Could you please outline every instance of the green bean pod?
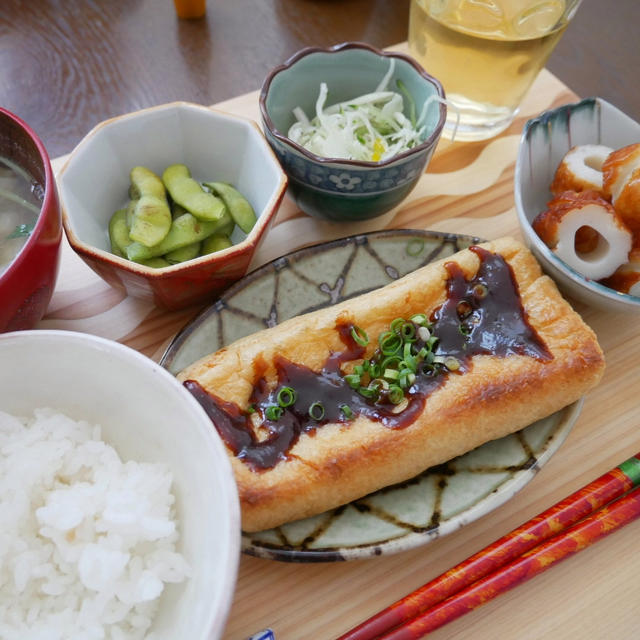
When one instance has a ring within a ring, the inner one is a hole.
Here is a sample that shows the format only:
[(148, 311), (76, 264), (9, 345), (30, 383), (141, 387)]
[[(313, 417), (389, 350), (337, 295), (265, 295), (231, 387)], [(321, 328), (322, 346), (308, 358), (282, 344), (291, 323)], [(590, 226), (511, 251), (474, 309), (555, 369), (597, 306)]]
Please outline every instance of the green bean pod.
[(243, 232), (248, 234), (256, 223), (257, 219), (254, 209), (245, 197), (236, 189), (227, 183), (219, 182), (206, 182), (202, 184), (211, 190), (222, 199), (229, 211), (231, 216), (235, 222)]
[(200, 255), (201, 243), (202, 242), (198, 241), (167, 253), (163, 256), (170, 264), (175, 264), (187, 261), (195, 258)]
[(162, 177), (163, 182), (173, 201), (184, 208), (198, 219), (205, 221), (219, 221), (223, 216), (226, 207), (223, 201), (211, 193), (204, 191), (198, 182), (192, 178), (188, 168), (181, 164), (175, 164), (166, 168)]
[(127, 209), (123, 208), (116, 211), (110, 219), (108, 228), (111, 248), (112, 253), (121, 257), (126, 257), (126, 248), (132, 242), (129, 236), (129, 231), (126, 222), (126, 217)]
[(233, 245), (229, 237), (223, 233), (217, 232), (204, 240), (200, 251), (201, 255), (205, 255), (219, 251), (229, 247)]
[(139, 262), (155, 257), (161, 256), (186, 246), (203, 240), (212, 234), (218, 229), (219, 223), (215, 222), (200, 221), (189, 212), (173, 220), (168, 234), (159, 244), (152, 247), (148, 247), (138, 242), (134, 242), (127, 247), (127, 257), (131, 260)]
[(133, 210), (130, 216), (130, 224), (129, 235), (132, 241), (138, 242), (148, 247), (156, 245), (168, 234), (171, 223), (171, 214), (162, 181), (152, 172), (144, 167), (134, 167), (130, 173), (130, 193), (132, 200), (136, 200)]

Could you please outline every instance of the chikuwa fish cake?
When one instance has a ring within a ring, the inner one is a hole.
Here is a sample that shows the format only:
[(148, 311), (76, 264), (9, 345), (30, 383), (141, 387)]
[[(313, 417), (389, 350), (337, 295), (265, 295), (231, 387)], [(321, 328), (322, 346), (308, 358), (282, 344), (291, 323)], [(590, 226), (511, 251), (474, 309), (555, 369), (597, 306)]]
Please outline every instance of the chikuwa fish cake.
[(543, 274), (529, 250), (510, 237), (474, 246), (424, 267), (378, 290), (290, 320), (243, 338), (185, 368), (178, 377), (204, 407), (227, 447), (240, 495), (243, 530), (256, 531), (317, 514), (412, 477), (429, 468), (524, 427), (577, 400), (599, 382), (604, 369), (604, 357), (592, 330), (561, 296), (552, 280)]

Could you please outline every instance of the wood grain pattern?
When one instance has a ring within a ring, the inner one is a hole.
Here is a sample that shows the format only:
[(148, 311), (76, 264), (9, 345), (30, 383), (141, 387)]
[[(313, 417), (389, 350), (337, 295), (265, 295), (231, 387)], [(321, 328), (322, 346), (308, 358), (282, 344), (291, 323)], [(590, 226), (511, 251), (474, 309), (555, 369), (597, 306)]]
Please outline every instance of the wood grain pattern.
[[(279, 640), (330, 640), (467, 557), (619, 463), (640, 448), (637, 419), (640, 348), (636, 318), (602, 313), (576, 305), (598, 336), (609, 363), (603, 381), (587, 398), (581, 417), (566, 443), (528, 486), (504, 506), (472, 524), (425, 547), (390, 556), (338, 564), (293, 565), (243, 556), (224, 640), (242, 640), (263, 627), (273, 627)], [(464, 233), (491, 238), (506, 234), (519, 235), (513, 200), (513, 166), (520, 131), (525, 119), (547, 108), (575, 100), (577, 96), (550, 73), (544, 70), (526, 99), (519, 120), (504, 134), (488, 143), (452, 144), (442, 140), (429, 169), (411, 195), (398, 209), (369, 223), (350, 226), (321, 222), (302, 215), (286, 197), (269, 237), (254, 257), (254, 267), (304, 244), (374, 229), (412, 227)], [(537, 640), (544, 638), (571, 640), (578, 634), (590, 640), (607, 640), (632, 634), (640, 621), (637, 605), (637, 575), (640, 570), (636, 523), (470, 614), (433, 633), (433, 640)], [(65, 244), (60, 280), (49, 311), (41, 326), (82, 330), (117, 339), (158, 360), (171, 337), (198, 309), (167, 314), (111, 290)], [(255, 92), (218, 104), (218, 108), (257, 118), (257, 96)]]
[[(26, 120), (42, 138), (52, 158), (67, 152), (97, 123), (109, 117), (180, 99), (209, 105), (258, 89), (269, 70), (306, 45), (329, 46), (346, 40), (361, 40), (382, 48), (406, 40), (410, 0), (208, 0), (206, 17), (200, 20), (177, 20), (172, 0), (31, 0), (3, 0), (0, 12), (0, 104)], [(548, 62), (548, 68), (581, 96), (598, 95), (636, 117), (640, 116), (640, 91), (633, 72), (640, 67), (640, 52), (636, 35), (639, 13), (637, 0), (616, 0), (613, 10), (610, 3), (586, 0)]]

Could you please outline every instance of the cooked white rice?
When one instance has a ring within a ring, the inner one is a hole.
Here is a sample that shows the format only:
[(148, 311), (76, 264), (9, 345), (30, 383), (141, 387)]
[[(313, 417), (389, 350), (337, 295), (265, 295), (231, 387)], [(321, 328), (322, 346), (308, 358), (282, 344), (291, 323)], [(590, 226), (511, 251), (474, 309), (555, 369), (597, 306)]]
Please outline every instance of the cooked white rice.
[(173, 510), (172, 475), (164, 465), (121, 461), (116, 451), (100, 439), (100, 427), (76, 421), (48, 409), (40, 409), (29, 419), (19, 419), (0, 411), (0, 639), (5, 640), (112, 640), (151, 638), (149, 631), (165, 583), (179, 582), (189, 575), (189, 566), (175, 549), (178, 533)]

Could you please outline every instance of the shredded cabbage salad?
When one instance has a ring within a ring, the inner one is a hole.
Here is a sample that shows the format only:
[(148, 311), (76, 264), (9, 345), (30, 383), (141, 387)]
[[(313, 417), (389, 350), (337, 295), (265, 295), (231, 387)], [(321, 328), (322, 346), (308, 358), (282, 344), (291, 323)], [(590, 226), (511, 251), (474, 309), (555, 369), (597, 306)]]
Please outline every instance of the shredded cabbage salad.
[(327, 84), (322, 82), (315, 107), (316, 115), (311, 121), (300, 106), (292, 109), (296, 120), (287, 133), (289, 138), (309, 151), (321, 157), (377, 162), (386, 160), (421, 143), (425, 138), (425, 122), (429, 106), (442, 100), (438, 95), (430, 96), (425, 102), (417, 119), (415, 115), (415, 103), (399, 79), (397, 85), (407, 98), (410, 117), (405, 116), (403, 94), (386, 89), (395, 69), (395, 60), (392, 58), (387, 72), (375, 91), (325, 108), (328, 92)]

